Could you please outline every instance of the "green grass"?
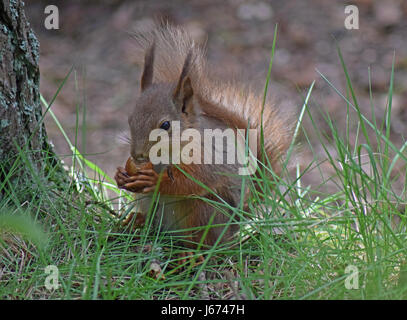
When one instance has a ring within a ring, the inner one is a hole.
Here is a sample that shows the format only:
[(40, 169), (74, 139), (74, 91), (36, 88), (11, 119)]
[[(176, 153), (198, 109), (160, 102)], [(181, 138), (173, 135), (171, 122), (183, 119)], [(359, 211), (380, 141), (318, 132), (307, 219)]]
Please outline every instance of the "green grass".
[[(405, 259), (406, 227), (406, 144), (397, 147), (390, 140), (391, 109), (394, 86), (394, 63), (390, 74), (388, 100), (383, 123), (377, 123), (372, 91), (370, 89), (372, 120), (363, 114), (342, 55), (338, 48), (339, 58), (346, 82), (346, 92), (341, 92), (322, 74), (319, 80), (329, 85), (342, 99), (347, 112), (347, 128), (337, 128), (334, 120), (326, 113), (322, 113), (329, 130), (322, 133), (315, 117), (317, 102), (312, 101), (313, 84), (306, 93), (294, 135), (302, 138), (302, 148), (308, 148), (314, 152), (314, 160), (304, 168), (300, 168), (291, 157), (296, 153), (292, 143), (280, 177), (274, 177), (268, 166), (260, 164), (260, 189), (254, 192), (249, 204), (249, 212), (243, 213), (242, 204), (237, 208), (231, 208), (224, 202), (218, 204), (219, 210), (231, 209), (235, 215), (240, 216), (241, 231), (234, 246), (202, 249), (194, 256), (204, 255), (205, 262), (197, 267), (189, 264), (179, 267), (179, 253), (184, 250), (176, 244), (176, 235), (160, 234), (148, 223), (143, 229), (133, 232), (121, 226), (120, 221), (134, 206), (131, 196), (117, 189), (112, 179), (84, 156), (68, 138), (52, 111), (51, 105), (42, 97), (43, 103), (71, 147), (72, 166), (69, 171), (70, 179), (68, 183), (50, 183), (58, 179), (57, 171), (49, 169), (45, 180), (32, 167), (30, 172), (38, 186), (24, 185), (24, 181), (12, 181), (10, 173), (0, 185), (0, 191), (7, 193), (0, 205), (0, 298), (13, 299), (49, 298), (56, 299), (231, 299), (405, 299), (407, 292), (407, 269)], [(46, 277), (45, 268), (49, 265), (57, 265), (59, 288), (49, 291), (45, 286)], [(345, 284), (349, 275), (345, 271), (350, 265), (358, 269), (357, 289), (348, 289)], [(306, 174), (319, 176), (319, 186), (306, 186), (303, 181)], [(302, 122), (307, 117), (318, 141), (312, 141)], [(13, 168), (27, 164), (23, 150)], [(320, 144), (325, 152), (323, 158), (313, 151), (315, 144)], [(253, 189), (253, 177), (243, 179), (242, 183)], [(328, 178), (321, 167), (329, 167), (333, 173)], [(288, 162), (297, 167), (294, 173), (288, 169)], [(119, 210), (122, 214), (121, 219), (113, 214)], [(266, 91), (270, 78), (269, 71), (266, 84)], [(77, 128), (74, 141), (79, 140)]]

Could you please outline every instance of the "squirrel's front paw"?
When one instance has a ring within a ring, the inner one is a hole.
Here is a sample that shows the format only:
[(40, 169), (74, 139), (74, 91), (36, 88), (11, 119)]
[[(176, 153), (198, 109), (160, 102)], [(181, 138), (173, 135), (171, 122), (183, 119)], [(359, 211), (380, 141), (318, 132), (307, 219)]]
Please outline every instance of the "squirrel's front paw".
[(126, 185), (126, 180), (129, 176), (123, 167), (118, 167), (114, 178), (115, 178), (117, 184), (119, 188), (124, 188), (125, 183)]
[(136, 192), (149, 193), (155, 190), (157, 183), (159, 179), (159, 175), (152, 169), (147, 169), (143, 170), (140, 170), (137, 175), (126, 178), (125, 181), (124, 188), (130, 191)]
[(140, 192), (147, 186), (151, 186), (151, 183), (145, 183), (144, 181), (140, 181), (139, 176), (140, 175), (130, 176), (129, 175), (125, 169), (121, 167), (118, 167), (114, 178), (115, 178), (117, 184), (120, 189), (124, 189), (129, 191), (132, 192)]

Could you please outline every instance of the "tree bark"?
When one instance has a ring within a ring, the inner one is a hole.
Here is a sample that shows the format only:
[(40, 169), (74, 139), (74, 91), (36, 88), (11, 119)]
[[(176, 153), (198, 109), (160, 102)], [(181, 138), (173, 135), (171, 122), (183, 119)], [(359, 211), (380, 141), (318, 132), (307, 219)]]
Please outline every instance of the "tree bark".
[(50, 159), (50, 149), (45, 128), (42, 122), (42, 110), (40, 101), (39, 82), (39, 43), (24, 13), (24, 2), (20, 0), (0, 0), (0, 197), (1, 199), (2, 182), (10, 173), (10, 169), (13, 168), (11, 181), (17, 177), (25, 176), (30, 173), (26, 171), (31, 167), (41, 173), (45, 166), (44, 158)]

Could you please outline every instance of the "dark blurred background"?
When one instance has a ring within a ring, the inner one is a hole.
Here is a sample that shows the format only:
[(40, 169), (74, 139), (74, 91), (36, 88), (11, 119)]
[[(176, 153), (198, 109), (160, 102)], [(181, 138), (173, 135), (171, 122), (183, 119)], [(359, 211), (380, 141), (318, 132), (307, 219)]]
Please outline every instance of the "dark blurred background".
[[(128, 33), (144, 25), (151, 25), (155, 18), (163, 18), (188, 30), (199, 43), (207, 42), (207, 54), (210, 61), (221, 69), (227, 79), (231, 74), (263, 87), (265, 82), (275, 26), (278, 22), (277, 48), (272, 71), (270, 95), (278, 107), (299, 112), (308, 87), (316, 79), (310, 109), (323, 133), (329, 131), (319, 111), (327, 111), (340, 129), (345, 130), (346, 104), (317, 73), (317, 68), (345, 95), (345, 79), (336, 50), (335, 38), (341, 48), (361, 107), (367, 117), (371, 118), (369, 95), (368, 66), (371, 68), (374, 103), (377, 117), (380, 122), (385, 109), (393, 55), (395, 51), (395, 92), (393, 98), (392, 125), (392, 142), (400, 146), (407, 132), (407, 0), (356, 0), (352, 1), (326, 0), (300, 0), (296, 1), (276, 0), (263, 1), (237, 0), (216, 1), (212, 0), (169, 1), (165, 0), (134, 1), (118, 0), (99, 0), (41, 1), (26, 1), (26, 12), (41, 43), (41, 92), (49, 101), (70, 69), (74, 65), (74, 71), (55, 101), (53, 109), (71, 139), (75, 141), (76, 107), (80, 106), (80, 125), (83, 118), (83, 107), (86, 106), (86, 139), (81, 136), (83, 127), (79, 126), (78, 147), (113, 177), (117, 165), (123, 165), (128, 155), (128, 147), (120, 141), (120, 136), (127, 133), (127, 116), (132, 107), (132, 101), (138, 93), (140, 73), (133, 54), (134, 43)], [(48, 116), (46, 126), (58, 154), (67, 155), (71, 151), (52, 120)], [(60, 17), (60, 30), (47, 30), (44, 26), (44, 8), (50, 4), (58, 5)], [(359, 30), (347, 30), (344, 26), (345, 15), (344, 10), (348, 3), (359, 7)], [(302, 167), (306, 167), (315, 157), (306, 145), (303, 134), (299, 140), (301, 155), (298, 159)], [(310, 121), (306, 120), (305, 125), (317, 156), (324, 160), (323, 150), (311, 128)], [(311, 173), (306, 176), (306, 183), (319, 184), (321, 175)], [(328, 178), (332, 170), (324, 161), (320, 167)], [(357, 121), (352, 121), (354, 135)]]

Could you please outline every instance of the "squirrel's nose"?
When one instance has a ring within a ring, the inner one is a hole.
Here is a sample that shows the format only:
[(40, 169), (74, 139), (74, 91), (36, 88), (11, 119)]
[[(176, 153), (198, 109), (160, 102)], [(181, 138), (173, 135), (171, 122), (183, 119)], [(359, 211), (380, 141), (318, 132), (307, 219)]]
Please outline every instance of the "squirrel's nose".
[(137, 162), (144, 162), (148, 160), (149, 158), (148, 154), (140, 153), (136, 154), (132, 154), (133, 159)]
[(131, 148), (130, 153), (133, 158), (136, 162), (142, 162), (149, 159), (149, 154), (143, 150), (143, 148), (135, 146), (136, 145), (131, 145)]

